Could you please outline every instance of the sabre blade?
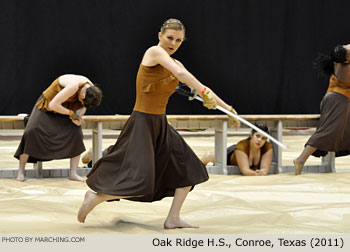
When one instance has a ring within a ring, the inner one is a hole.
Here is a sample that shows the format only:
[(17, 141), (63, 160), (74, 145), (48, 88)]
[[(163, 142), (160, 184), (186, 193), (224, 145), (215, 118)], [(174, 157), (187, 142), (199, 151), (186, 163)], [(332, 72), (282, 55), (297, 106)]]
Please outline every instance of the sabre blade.
[[(263, 135), (268, 138), (279, 146), (283, 148), (283, 149), (287, 149), (286, 145), (285, 145), (274, 138), (268, 134), (251, 123), (237, 115), (233, 113), (218, 105), (217, 104), (216, 108), (221, 111), (228, 115), (233, 117), (239, 120), (239, 121), (252, 128)], [(197, 95), (193, 98), (203, 102), (204, 102), (202, 98)]]

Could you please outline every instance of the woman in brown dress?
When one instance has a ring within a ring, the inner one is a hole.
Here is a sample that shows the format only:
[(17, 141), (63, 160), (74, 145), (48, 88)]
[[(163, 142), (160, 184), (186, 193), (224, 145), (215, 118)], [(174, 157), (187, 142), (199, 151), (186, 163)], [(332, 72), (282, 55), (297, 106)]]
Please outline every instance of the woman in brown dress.
[(301, 174), (303, 166), (308, 158), (311, 154), (317, 157), (324, 156), (330, 151), (336, 153), (336, 156), (342, 156), (350, 154), (350, 69), (349, 61), (350, 57), (350, 44), (346, 45), (339, 45), (335, 47), (329, 55), (319, 54), (315, 61), (315, 67), (319, 69), (323, 73), (330, 77), (329, 86), (327, 92), (323, 98), (320, 105), (320, 119), (319, 124), (315, 132), (306, 143), (303, 151), (298, 158), (294, 159), (295, 173), (297, 175)]
[[(136, 85), (136, 101), (132, 114), (123, 129), (116, 143), (105, 156), (98, 160), (88, 175), (87, 184), (93, 191), (87, 191), (83, 202), (78, 214), (78, 222), (85, 222), (86, 216), (94, 207), (102, 202), (123, 199), (145, 202), (150, 202), (160, 200), (165, 197), (174, 196), (169, 213), (164, 223), (166, 229), (183, 227), (192, 228), (199, 227), (181, 220), (179, 212), (188, 193), (195, 185), (208, 180), (208, 176), (206, 168), (179, 134), (168, 124), (165, 112), (168, 100), (180, 81), (195, 89), (205, 99), (204, 106), (214, 109), (217, 104), (229, 110), (234, 110), (194, 77), (178, 60), (172, 59), (171, 55), (175, 53), (182, 43), (185, 37), (185, 28), (179, 20), (169, 19), (162, 26), (158, 35), (159, 41), (158, 45), (150, 47), (145, 53), (141, 62), (137, 76)], [(237, 120), (229, 118), (230, 124), (239, 127)]]
[(83, 76), (70, 74), (66, 74), (59, 77), (42, 93), (32, 111), (26, 126), (19, 146), (14, 156), (19, 160), (19, 168), (16, 181), (25, 181), (25, 166), (27, 162), (47, 161), (55, 159), (59, 159), (70, 158), (70, 170), (69, 179), (77, 181), (86, 181), (77, 174), (77, 169), (81, 152), (85, 151), (81, 126), (84, 122), (82, 116), (85, 112), (87, 108), (95, 107), (100, 104), (102, 96), (100, 89), (93, 85), (89, 79)]
[[(252, 130), (251, 135), (247, 138), (240, 141), (238, 143), (227, 148), (227, 165), (233, 165), (238, 167), (243, 175), (248, 176), (263, 176), (268, 174), (269, 172), (273, 154), (273, 145), (267, 141), (267, 138), (260, 133), (253, 129)], [(215, 155), (209, 152), (204, 155), (201, 159), (202, 163), (206, 165), (210, 162), (215, 163)], [(260, 129), (268, 133), (268, 129), (266, 125), (255, 125)]]

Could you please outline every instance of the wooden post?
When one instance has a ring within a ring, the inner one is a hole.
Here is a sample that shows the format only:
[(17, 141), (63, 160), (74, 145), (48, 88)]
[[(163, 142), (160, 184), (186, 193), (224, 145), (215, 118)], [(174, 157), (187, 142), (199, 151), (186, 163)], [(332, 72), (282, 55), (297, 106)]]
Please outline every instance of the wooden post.
[(38, 161), (38, 162), (33, 164), (34, 176), (37, 178), (43, 178), (42, 166), (42, 162)]
[(95, 164), (97, 160), (101, 158), (102, 156), (102, 133), (103, 129), (102, 126), (102, 122), (96, 122), (95, 127), (96, 128), (92, 130), (92, 135), (93, 135), (92, 139), (93, 143), (92, 150), (92, 164)]
[(227, 175), (227, 125), (227, 121), (221, 120), (217, 120), (217, 124), (215, 128), (215, 165), (221, 168), (222, 172), (222, 174)]
[[(275, 128), (271, 129), (271, 136), (272, 136), (277, 140), (280, 142), (282, 142), (282, 130), (283, 132), (282, 121), (280, 120), (274, 122), (274, 127)], [(282, 147), (275, 145), (275, 150), (274, 156), (276, 157), (278, 172), (281, 173), (283, 172), (282, 163)]]
[(336, 172), (335, 165), (335, 152), (328, 152), (328, 154), (326, 156), (322, 157), (322, 165), (326, 166), (326, 172)]

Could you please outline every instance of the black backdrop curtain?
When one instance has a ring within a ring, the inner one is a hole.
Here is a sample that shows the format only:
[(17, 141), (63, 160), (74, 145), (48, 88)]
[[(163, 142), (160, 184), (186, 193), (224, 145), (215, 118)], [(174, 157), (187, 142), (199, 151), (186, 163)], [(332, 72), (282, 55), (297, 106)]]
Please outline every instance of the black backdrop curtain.
[[(35, 101), (44, 89), (58, 76), (65, 73), (73, 73), (85, 75), (100, 86), (104, 93), (102, 105), (98, 108), (89, 111), (90, 114), (130, 114), (134, 105), (136, 73), (143, 54), (148, 47), (157, 44), (157, 34), (161, 25), (167, 18), (174, 17), (183, 21), (187, 30), (187, 40), (173, 57), (179, 60), (202, 82), (210, 87), (227, 102), (231, 104), (242, 114), (300, 114), (319, 113), (319, 103), (328, 86), (328, 78), (318, 78), (316, 73), (312, 68), (312, 62), (318, 52), (327, 52), (337, 44), (346, 44), (350, 42), (349, 0), (179, 0), (174, 2), (159, 0), (148, 1), (144, 0), (33, 0), (29, 1), (13, 0), (1, 0), (0, 5), (0, 50), (1, 54), (0, 77), (0, 114), (7, 115), (30, 112)], [(208, 114), (221, 112), (209, 111), (196, 101), (190, 102), (183, 97), (174, 94), (169, 101), (167, 114)]]

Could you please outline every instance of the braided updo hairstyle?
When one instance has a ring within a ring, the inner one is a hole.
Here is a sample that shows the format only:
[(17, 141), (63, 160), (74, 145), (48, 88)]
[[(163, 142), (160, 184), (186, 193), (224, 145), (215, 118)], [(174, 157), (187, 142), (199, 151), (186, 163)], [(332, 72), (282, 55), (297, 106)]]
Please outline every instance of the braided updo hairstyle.
[(167, 29), (180, 30), (182, 30), (184, 33), (185, 35), (185, 27), (181, 21), (177, 19), (171, 18), (167, 20), (162, 24), (160, 31), (163, 35), (165, 33)]

